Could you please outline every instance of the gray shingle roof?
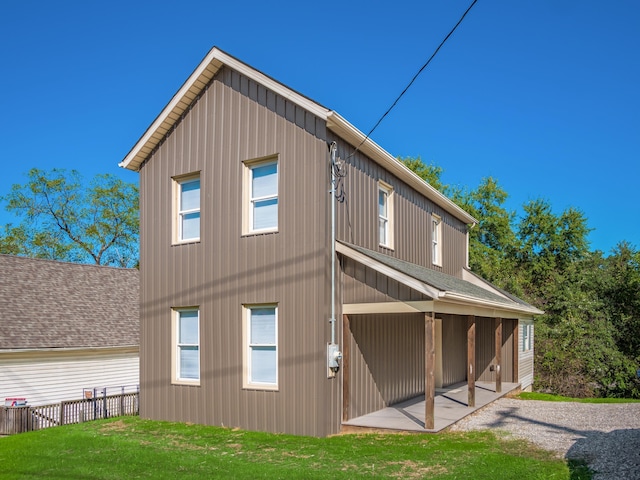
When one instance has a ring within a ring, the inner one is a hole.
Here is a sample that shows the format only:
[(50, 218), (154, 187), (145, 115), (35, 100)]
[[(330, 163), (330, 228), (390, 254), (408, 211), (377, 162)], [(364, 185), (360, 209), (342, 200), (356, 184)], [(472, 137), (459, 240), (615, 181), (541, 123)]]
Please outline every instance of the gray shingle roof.
[(473, 275), (492, 288), (499, 291), (504, 297), (463, 279), (459, 278), (428, 268), (408, 262), (346, 242), (340, 242), (352, 249), (380, 263), (444, 292), (449, 292), (476, 298), (480, 300), (502, 304), (506, 307), (512, 307), (516, 305), (530, 309), (536, 309), (526, 302), (493, 286), (489, 282), (474, 274)]
[(4, 255), (0, 255), (0, 349), (73, 348), (92, 348), (139, 345), (139, 274), (138, 270), (61, 262)]

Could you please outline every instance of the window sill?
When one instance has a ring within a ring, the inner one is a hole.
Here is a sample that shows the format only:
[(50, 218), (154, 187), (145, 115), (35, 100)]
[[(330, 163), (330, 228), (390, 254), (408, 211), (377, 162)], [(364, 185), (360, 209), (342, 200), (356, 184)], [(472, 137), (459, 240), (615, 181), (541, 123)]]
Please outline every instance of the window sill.
[(268, 385), (250, 384), (246, 384), (244, 385), (243, 386), (243, 390), (252, 391), (267, 391), (278, 392), (280, 388), (276, 385)]
[(201, 384), (199, 380), (194, 381), (184, 380), (172, 380), (171, 384), (177, 386), (198, 386), (198, 388)]
[(240, 236), (245, 237), (253, 237), (258, 236), (275, 234), (279, 233), (279, 229), (271, 229), (267, 230), (261, 230), (257, 231), (245, 232)]
[(176, 241), (172, 242), (171, 246), (177, 246), (188, 245), (197, 244), (201, 243), (201, 238), (196, 238), (198, 239), (192, 239), (181, 241)]

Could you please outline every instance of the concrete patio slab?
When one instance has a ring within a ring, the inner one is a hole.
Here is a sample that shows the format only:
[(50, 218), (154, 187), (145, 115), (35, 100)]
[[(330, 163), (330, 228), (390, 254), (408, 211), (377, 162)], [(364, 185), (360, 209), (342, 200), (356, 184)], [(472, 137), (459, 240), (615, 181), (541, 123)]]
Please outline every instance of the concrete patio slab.
[(425, 400), (423, 395), (408, 400), (366, 415), (348, 420), (343, 425), (366, 428), (385, 429), (400, 431), (427, 432), (434, 433), (441, 431), (477, 410), (519, 388), (519, 383), (502, 383), (502, 393), (495, 393), (495, 383), (489, 382), (476, 382), (475, 399), (475, 407), (468, 407), (468, 387), (466, 383), (436, 390), (435, 402), (435, 429), (425, 429)]

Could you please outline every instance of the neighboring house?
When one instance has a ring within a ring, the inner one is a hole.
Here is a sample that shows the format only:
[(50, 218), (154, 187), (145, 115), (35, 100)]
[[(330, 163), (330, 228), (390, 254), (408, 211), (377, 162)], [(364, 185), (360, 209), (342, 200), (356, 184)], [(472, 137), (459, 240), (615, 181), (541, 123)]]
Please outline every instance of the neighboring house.
[(26, 398), (28, 405), (41, 405), (82, 398), (84, 389), (111, 387), (106, 393), (121, 393), (114, 387), (127, 386), (127, 391), (134, 391), (139, 381), (139, 272), (134, 269), (123, 269), (92, 265), (70, 263), (5, 255), (0, 255), (0, 401), (4, 402), (5, 398)]
[[(418, 395), (425, 395), (427, 427), (432, 420), (434, 388), (468, 381), (473, 390), (475, 380), (518, 382), (526, 389), (533, 381), (532, 319), (540, 311), (494, 287), (468, 270), (468, 230), (476, 220), (408, 169), (335, 112), (311, 100), (216, 48), (211, 50), (119, 165), (141, 174), (141, 416), (150, 418), (317, 436), (339, 433), (342, 422)], [(336, 157), (337, 190), (344, 192), (344, 202), (336, 201), (336, 256), (332, 255), (332, 160)]]

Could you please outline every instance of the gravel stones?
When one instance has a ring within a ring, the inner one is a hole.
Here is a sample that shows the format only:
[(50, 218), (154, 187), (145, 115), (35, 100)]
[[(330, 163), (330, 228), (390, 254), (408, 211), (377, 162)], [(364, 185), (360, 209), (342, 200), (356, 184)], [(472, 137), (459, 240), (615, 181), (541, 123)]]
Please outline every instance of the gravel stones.
[(585, 460), (590, 468), (595, 471), (594, 479), (640, 480), (640, 403), (600, 404), (522, 400), (511, 398), (502, 398), (458, 422), (450, 428), (452, 431), (494, 429), (531, 442), (542, 448), (552, 451), (567, 459), (578, 459)]

